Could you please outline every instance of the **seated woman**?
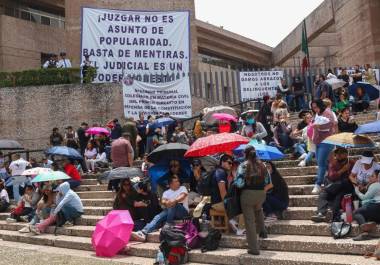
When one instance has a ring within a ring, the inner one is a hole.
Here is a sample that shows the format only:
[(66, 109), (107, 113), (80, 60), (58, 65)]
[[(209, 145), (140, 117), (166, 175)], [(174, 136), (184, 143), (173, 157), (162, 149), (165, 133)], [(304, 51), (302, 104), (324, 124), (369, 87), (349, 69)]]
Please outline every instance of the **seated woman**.
[(86, 159), (86, 161), (87, 169), (88, 169), (93, 172), (96, 172), (98, 166), (99, 167), (106, 167), (108, 166), (108, 162), (106, 153), (102, 147), (100, 147), (95, 159)]
[(351, 132), (353, 133), (358, 127), (358, 126), (355, 122), (350, 119), (350, 111), (348, 107), (345, 107), (340, 113), (338, 120), (338, 129), (340, 133), (345, 132)]
[(360, 226), (361, 234), (352, 239), (356, 241), (372, 239), (371, 235), (376, 229), (376, 223), (380, 223), (380, 184), (378, 180), (378, 174), (375, 173), (370, 176), (368, 185), (368, 189), (365, 194), (361, 192), (358, 186), (355, 187), (355, 192), (361, 201), (362, 206), (354, 212), (353, 216)]
[(286, 118), (285, 116), (281, 115), (280, 114), (277, 118), (278, 122), (277, 121), (273, 131), (274, 133), (274, 142), (271, 143), (271, 145), (278, 147), (280, 150), (285, 151), (285, 150), (293, 147), (294, 143), (293, 139), (290, 136), (292, 129), (291, 125), (287, 123)]
[(85, 149), (84, 156), (87, 168), (89, 171), (90, 172), (92, 171), (91, 164), (92, 166), (91, 161), (96, 159), (97, 155), (97, 150), (94, 146), (92, 142), (90, 142), (87, 144), (87, 148)]
[(266, 166), (271, 178), (271, 185), (265, 189), (271, 188), (266, 192), (266, 199), (263, 206), (264, 213), (266, 217), (277, 219), (283, 219), (283, 212), (287, 209), (289, 202), (288, 187), (285, 181), (272, 162), (267, 162)]
[(261, 122), (257, 122), (253, 117), (249, 117), (246, 121), (245, 125), (243, 126), (241, 135), (244, 136), (248, 137), (252, 139), (256, 139), (259, 142), (261, 142), (268, 134)]
[(31, 186), (26, 186), (24, 195), (21, 198), (17, 206), (11, 213), (10, 217), (6, 219), (6, 222), (11, 223), (23, 221), (24, 222), (28, 222), (28, 215), (33, 211), (32, 204), (33, 187)]
[(70, 160), (66, 159), (63, 161), (63, 165), (64, 171), (67, 175), (71, 177), (72, 178), (66, 181), (70, 184), (70, 188), (73, 189), (81, 185), (81, 176), (78, 170), (73, 164)]
[(356, 91), (355, 95), (350, 97), (350, 101), (352, 106), (352, 109), (354, 113), (359, 112), (366, 112), (369, 108), (369, 106), (370, 100), (368, 95), (362, 87), (358, 87)]
[(343, 91), (342, 90), (339, 94), (338, 101), (334, 104), (333, 111), (337, 113), (341, 113), (344, 109), (349, 107), (350, 103), (348, 99), (348, 95), (347, 92)]
[(116, 210), (132, 210), (133, 206), (133, 196), (134, 190), (130, 178), (125, 178), (127, 179), (122, 179), (120, 183), (120, 187), (117, 193), (115, 200), (113, 204), (113, 209)]
[(8, 193), (6, 189), (5, 188), (5, 181), (1, 179), (0, 180), (0, 212), (4, 212), (8, 209), (10, 200), (9, 199)]
[(294, 145), (294, 151), (293, 156), (295, 159), (298, 155), (298, 160), (304, 160), (307, 156), (308, 151), (307, 146), (307, 141), (306, 127), (311, 124), (312, 120), (312, 116), (310, 112), (308, 111), (302, 111), (299, 115), (300, 118), (302, 118), (302, 121), (298, 123), (297, 127), (292, 131), (291, 136), (295, 141), (299, 141)]

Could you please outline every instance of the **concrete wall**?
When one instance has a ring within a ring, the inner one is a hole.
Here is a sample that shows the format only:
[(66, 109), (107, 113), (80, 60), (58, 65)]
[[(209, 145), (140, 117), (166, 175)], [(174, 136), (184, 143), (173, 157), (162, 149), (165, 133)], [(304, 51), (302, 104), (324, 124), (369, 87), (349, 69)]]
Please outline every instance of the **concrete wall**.
[(41, 52), (46, 53), (59, 53), (60, 50), (64, 48), (65, 33), (64, 29), (56, 28), (27, 21), (3, 15), (0, 15), (0, 71), (16, 71), (39, 68), (41, 67)]
[[(123, 106), (122, 89), (120, 84), (110, 84), (72, 85), (64, 85), (32, 87), (4, 88), (0, 88), (0, 139), (13, 139), (17, 140), (27, 148), (46, 148), (49, 141), (49, 136), (53, 127), (58, 127), (62, 133), (64, 128), (71, 125), (76, 129), (84, 120), (90, 124), (99, 123), (104, 125), (107, 121), (116, 117), (123, 118)], [(199, 98), (193, 97), (193, 114), (199, 114), (200, 110), (210, 105), (207, 101)]]
[(197, 49), (198, 46), (197, 41), (197, 37), (195, 21), (195, 14), (194, 1), (190, 0), (134, 0), (65, 0), (66, 24), (67, 34), (66, 45), (68, 53), (75, 65), (78, 65), (80, 61), (80, 47), (81, 39), (80, 35), (81, 29), (80, 21), (81, 17), (81, 6), (107, 8), (114, 9), (137, 10), (190, 10), (191, 16), (190, 24), (191, 22), (191, 65), (193, 70), (197, 69), (198, 56)]

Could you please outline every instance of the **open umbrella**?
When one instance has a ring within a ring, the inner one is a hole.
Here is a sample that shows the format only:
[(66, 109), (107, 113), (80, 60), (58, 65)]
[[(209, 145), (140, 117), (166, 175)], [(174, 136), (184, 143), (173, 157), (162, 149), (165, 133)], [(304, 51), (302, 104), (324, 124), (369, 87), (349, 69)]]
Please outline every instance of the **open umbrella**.
[(83, 158), (80, 153), (76, 150), (72, 148), (64, 146), (55, 146), (46, 150), (45, 153), (48, 155), (59, 155), (64, 156), (71, 159), (78, 160), (83, 160)]
[(0, 150), (21, 150), (24, 148), (21, 145), (21, 144), (14, 140), (10, 140), (2, 139), (4, 140), (0, 140)]
[(345, 81), (340, 79), (334, 78), (329, 78), (331, 79), (327, 79), (326, 82), (331, 86), (333, 90), (343, 87), (346, 83)]
[(355, 130), (354, 134), (364, 134), (375, 133), (379, 133), (380, 131), (380, 120), (378, 121), (376, 121), (361, 125)]
[(97, 223), (94, 231), (92, 235), (92, 246), (95, 251), (97, 256), (108, 257), (113, 257), (128, 244), (134, 225), (133, 219), (132, 219), (128, 210), (113, 210), (107, 214), (104, 218)]
[(104, 174), (108, 180), (119, 179), (131, 178), (130, 179), (137, 177), (143, 177), (144, 175), (140, 168), (132, 167), (120, 167), (111, 170)]
[(39, 174), (32, 180), (33, 183), (40, 182), (53, 181), (60, 180), (71, 179), (70, 176), (69, 176), (63, 172), (59, 171), (50, 171), (52, 172), (47, 172)]
[(365, 92), (369, 96), (370, 100), (374, 100), (378, 98), (379, 98), (379, 90), (375, 87), (370, 84), (371, 83), (361, 82), (357, 82), (348, 87), (349, 94), (353, 96), (355, 96), (356, 92), (359, 87), (363, 88)]
[(263, 160), (269, 161), (282, 159), (286, 156), (276, 147), (258, 143), (256, 140), (251, 140), (249, 144), (255, 147), (257, 156), (262, 160)]
[(99, 135), (101, 134), (110, 135), (110, 133), (106, 128), (98, 127), (92, 127), (86, 130), (87, 135), (88, 134), (93, 135)]
[(24, 171), (21, 175), (26, 176), (31, 176), (38, 175), (44, 173), (52, 172), (53, 171), (49, 168), (37, 167), (29, 169), (28, 169)]
[(203, 120), (208, 124), (210, 124), (214, 122), (216, 120), (211, 116), (215, 113), (224, 113), (229, 114), (235, 117), (237, 116), (235, 109), (232, 108), (227, 106), (215, 106), (217, 107), (207, 108), (203, 109), (204, 117), (203, 115)]
[(212, 118), (213, 118), (220, 121), (230, 121), (237, 122), (237, 119), (232, 115), (225, 113), (214, 113), (213, 115), (212, 113)]
[(185, 153), (189, 148), (189, 146), (185, 144), (177, 143), (168, 143), (170, 144), (165, 144), (160, 146), (151, 152), (148, 156), (148, 161), (155, 164), (158, 163), (163, 160), (182, 159)]
[(201, 157), (214, 154), (226, 152), (230, 152), (237, 147), (242, 144), (247, 144), (249, 141), (249, 139), (240, 135), (233, 133), (221, 133), (219, 134), (215, 134), (205, 137), (197, 139), (190, 147), (188, 151), (185, 153), (185, 157)]
[(243, 118), (245, 118), (245, 117), (257, 114), (259, 111), (260, 110), (249, 110), (247, 111), (246, 111), (240, 114), (242, 115), (239, 115)]
[(153, 129), (159, 128), (171, 125), (172, 124), (176, 121), (171, 118), (167, 117), (162, 117), (164, 118), (160, 118), (154, 121), (150, 127)]
[(360, 135), (356, 135), (352, 133), (338, 133), (340, 134), (335, 134), (328, 137), (321, 143), (324, 143), (339, 146), (346, 148), (365, 147), (375, 147), (375, 144), (369, 137)]

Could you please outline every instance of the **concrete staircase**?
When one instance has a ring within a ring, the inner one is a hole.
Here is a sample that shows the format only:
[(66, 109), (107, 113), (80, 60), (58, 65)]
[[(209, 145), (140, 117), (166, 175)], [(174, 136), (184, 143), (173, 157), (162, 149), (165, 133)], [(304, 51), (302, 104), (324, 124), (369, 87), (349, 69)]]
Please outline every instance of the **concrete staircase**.
[[(190, 255), (190, 264), (252, 264), (265, 265), (269, 264), (280, 265), (288, 264), (303, 265), (333, 265), (358, 264), (363, 265), (376, 264), (375, 259), (366, 259), (362, 256), (367, 252), (374, 250), (379, 240), (375, 239), (367, 241), (355, 242), (351, 238), (335, 240), (330, 236), (330, 225), (326, 223), (315, 224), (309, 220), (316, 210), (317, 196), (311, 194), (314, 178), (317, 168), (315, 164), (305, 167), (297, 167), (297, 161), (287, 159), (275, 162), (280, 172), (284, 177), (289, 186), (290, 200), (289, 208), (285, 214), (285, 219), (268, 225), (268, 229), (270, 233), (269, 238), (260, 241), (262, 251), (260, 256), (253, 256), (246, 254), (246, 242), (245, 237), (237, 237), (233, 235), (223, 235), (220, 247), (217, 251), (202, 253), (198, 250), (191, 250)], [(13, 246), (24, 248), (29, 245), (44, 246), (48, 249), (55, 249), (57, 253), (61, 252), (71, 256), (69, 249), (75, 256), (79, 253), (87, 257), (89, 261), (94, 259), (91, 244), (91, 235), (97, 222), (112, 209), (114, 194), (108, 191), (106, 185), (98, 185), (94, 174), (83, 175), (83, 184), (78, 190), (78, 194), (82, 198), (85, 212), (78, 225), (68, 228), (59, 228), (55, 237), (52, 226), (45, 235), (33, 236), (26, 234), (21, 234), (16, 231), (26, 225), (22, 223), (7, 224), (4, 219), (8, 217), (7, 213), (0, 214), (0, 238), (4, 241), (14, 241)], [(111, 261), (120, 262), (124, 264), (152, 264), (159, 245), (158, 232), (149, 235), (147, 243), (132, 242), (116, 257)], [(357, 115), (357, 119), (363, 123), (373, 120), (374, 113)], [(351, 156), (356, 157), (364, 150), (355, 149), (349, 152)], [(351, 236), (359, 235), (359, 228), (354, 223)], [(380, 237), (380, 229), (377, 232)], [(380, 153), (378, 148), (375, 152)], [(376, 136), (372, 137), (377, 140)]]

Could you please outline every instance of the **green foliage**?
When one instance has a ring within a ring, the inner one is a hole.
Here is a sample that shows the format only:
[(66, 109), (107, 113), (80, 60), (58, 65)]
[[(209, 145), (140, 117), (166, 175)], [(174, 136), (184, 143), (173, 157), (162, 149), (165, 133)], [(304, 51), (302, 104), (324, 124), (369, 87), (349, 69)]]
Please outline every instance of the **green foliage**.
[(83, 83), (91, 83), (95, 78), (97, 73), (97, 69), (94, 67), (88, 67), (87, 70), (87, 74), (84, 74)]
[[(20, 72), (0, 72), (0, 87), (7, 87), (30, 86), (52, 85), (59, 84), (67, 84), (80, 83), (80, 68), (67, 68), (65, 69), (49, 68), (47, 69), (28, 70)], [(96, 75), (96, 68), (95, 73)]]

